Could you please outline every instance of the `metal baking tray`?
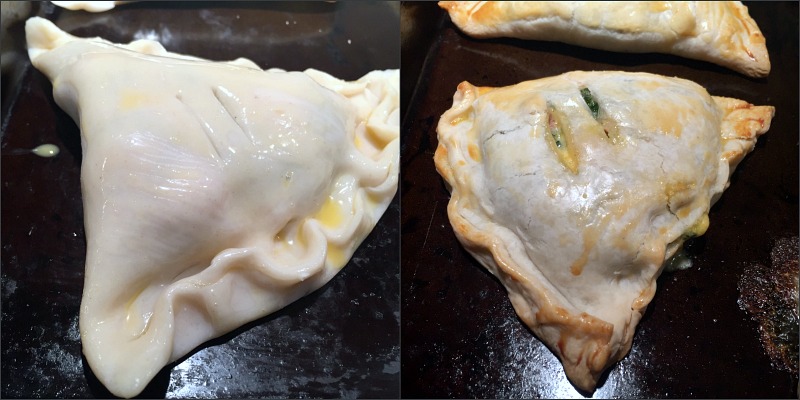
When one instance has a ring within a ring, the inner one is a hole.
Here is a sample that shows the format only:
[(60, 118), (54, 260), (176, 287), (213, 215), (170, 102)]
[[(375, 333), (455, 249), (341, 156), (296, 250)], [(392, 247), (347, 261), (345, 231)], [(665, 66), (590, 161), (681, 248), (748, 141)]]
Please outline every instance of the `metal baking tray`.
[[(798, 3), (747, 3), (766, 39), (773, 67), (768, 78), (752, 79), (712, 64), (659, 54), (623, 54), (594, 50), (559, 43), (508, 39), (476, 40), (461, 33), (435, 3), (403, 3), (401, 7), (404, 115), (401, 136), (402, 328), (401, 395), (405, 398), (564, 398), (588, 395), (599, 398), (798, 398), (798, 376), (772, 365), (759, 339), (759, 326), (737, 303), (740, 294), (736, 286), (749, 263), (770, 264), (770, 251), (778, 239), (798, 236)], [(777, 110), (771, 128), (739, 166), (721, 200), (711, 209), (708, 233), (686, 245), (695, 265), (689, 269), (660, 275), (657, 292), (638, 327), (631, 352), (605, 375), (594, 394), (580, 393), (568, 381), (558, 360), (516, 316), (503, 287), (458, 244), (445, 213), (450, 196), (434, 167), (433, 156), (437, 145), (436, 125), (441, 114), (450, 107), (458, 83), (466, 80), (478, 86), (503, 86), (575, 70), (615, 70), (648, 72), (694, 80), (714, 95), (739, 98), (758, 105), (774, 105)]]
[[(83, 284), (85, 249), (80, 182), (81, 147), (78, 126), (53, 102), (51, 83), (25, 60), (20, 79), (4, 93), (2, 128), (2, 398), (113, 397), (95, 377), (82, 356), (77, 324)], [(211, 341), (163, 369), (139, 397), (308, 398), (398, 398), (399, 390), (399, 195), (345, 268), (329, 284), (281, 310)], [(100, 36), (119, 43), (141, 38), (159, 39), (168, 50), (215, 60), (248, 57), (264, 68), (275, 67), (290, 70), (318, 69), (343, 79), (354, 80), (374, 69), (400, 68), (398, 3), (378, 2), (142, 2), (123, 5), (105, 13), (61, 10), (46, 2), (36, 6), (34, 12), (51, 19), (68, 32), (81, 37)], [(61, 153), (51, 159), (20, 152), (48, 142), (59, 146)], [(20, 26), (11, 30), (17, 35), (23, 33)]]

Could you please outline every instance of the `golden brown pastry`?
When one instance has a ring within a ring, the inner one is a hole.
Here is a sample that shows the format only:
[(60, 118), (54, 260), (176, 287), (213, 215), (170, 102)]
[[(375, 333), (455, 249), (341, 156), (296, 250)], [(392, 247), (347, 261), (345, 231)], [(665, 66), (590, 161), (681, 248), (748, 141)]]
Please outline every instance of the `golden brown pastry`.
[(507, 37), (561, 42), (609, 51), (643, 53), (651, 52), (666, 53), (715, 63), (753, 77), (763, 77), (769, 75), (770, 65), (765, 39), (754, 20), (749, 16), (747, 8), (739, 2), (661, 2), (608, 2), (578, 1), (552, 2), (548, 1), (496, 2), (442, 1), (438, 4), (448, 11), (453, 22), (468, 35), (478, 38)]
[(740, 100), (710, 96), (702, 87), (690, 81), (643, 73), (578, 71), (501, 88), (477, 87), (465, 81), (459, 85), (452, 108), (445, 112), (437, 125), (439, 143), (435, 156), (436, 167), (453, 192), (447, 211), (454, 231), (465, 248), (505, 286), (517, 314), (560, 359), (570, 380), (582, 390), (593, 390), (602, 371), (628, 353), (636, 327), (656, 289), (656, 281), (665, 263), (689, 238), (703, 234), (707, 230), (709, 209), (727, 186), (730, 174), (743, 156), (753, 149), (757, 136), (768, 131), (775, 108), (768, 106), (754, 106)]

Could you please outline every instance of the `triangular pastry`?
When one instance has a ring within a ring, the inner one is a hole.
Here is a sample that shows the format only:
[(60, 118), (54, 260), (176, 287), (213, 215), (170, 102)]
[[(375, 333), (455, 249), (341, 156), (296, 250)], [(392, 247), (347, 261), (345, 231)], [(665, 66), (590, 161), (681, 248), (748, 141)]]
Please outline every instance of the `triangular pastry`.
[(214, 62), (167, 52), (158, 42), (142, 40), (119, 46), (98, 38), (81, 40), (62, 31), (45, 19), (31, 18), (26, 27), (30, 59), (52, 81), (55, 100), (80, 126), (83, 156), (81, 174), (87, 244), (85, 283), (80, 315), (80, 330), (85, 358), (101, 382), (116, 396), (136, 396), (162, 367), (206, 341), (270, 313), (324, 285), (346, 264), (354, 251), (379, 220), (397, 190), (399, 157), (399, 70), (373, 71), (353, 83), (340, 80), (319, 71), (289, 72), (275, 69), (263, 71), (250, 61)]
[(592, 392), (602, 371), (628, 353), (636, 327), (656, 289), (656, 281), (666, 261), (679, 250), (686, 239), (703, 234), (709, 225), (708, 210), (728, 185), (729, 176), (742, 157), (754, 148), (757, 136), (768, 131), (775, 108), (768, 106), (754, 106), (739, 100), (710, 96), (702, 87), (690, 81), (643, 73), (578, 71), (501, 88), (477, 87), (465, 81), (459, 85), (452, 106), (439, 120), (435, 165), (452, 191), (447, 213), (456, 235), (468, 251), (503, 283), (518, 315), (561, 360), (568, 377), (578, 388)]
[(710, 62), (735, 70), (752, 77), (763, 77), (769, 75), (770, 63), (764, 36), (742, 2), (726, 1), (669, 2), (659, 1), (481, 1), (442, 1), (438, 4), (448, 11), (453, 23), (467, 34), (477, 38), (509, 37), (534, 40), (555, 41), (610, 51), (640, 53), (666, 53)]

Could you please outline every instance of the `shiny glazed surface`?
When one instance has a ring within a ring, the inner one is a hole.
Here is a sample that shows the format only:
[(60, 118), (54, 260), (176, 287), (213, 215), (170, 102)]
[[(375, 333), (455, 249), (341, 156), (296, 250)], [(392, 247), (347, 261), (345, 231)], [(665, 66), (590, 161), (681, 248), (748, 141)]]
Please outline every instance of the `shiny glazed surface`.
[[(608, 397), (681, 398), (704, 397), (779, 398), (797, 397), (797, 377), (772, 365), (759, 340), (758, 326), (739, 306), (737, 283), (748, 262), (767, 263), (775, 241), (798, 233), (798, 79), (797, 3), (746, 4), (764, 32), (774, 68), (766, 79), (753, 79), (710, 64), (661, 54), (624, 55), (553, 43), (506, 39), (474, 40), (460, 33), (436, 4), (404, 4), (402, 16), (413, 16), (414, 28), (403, 41), (403, 104), (407, 104), (401, 129), (402, 283), (402, 397), (407, 398), (529, 398)], [(557, 359), (516, 316), (503, 287), (464, 250), (457, 241), (445, 213), (449, 195), (432, 164), (436, 146), (436, 124), (442, 113), (450, 107), (457, 84), (465, 80), (478, 86), (504, 86), (575, 70), (614, 70), (647, 72), (693, 80), (715, 96), (726, 96), (777, 107), (771, 129), (738, 167), (724, 196), (709, 212), (710, 226), (705, 235), (686, 244), (695, 266), (687, 270), (661, 274), (658, 289), (634, 336), (631, 352), (602, 377), (594, 394), (580, 393), (567, 380)]]

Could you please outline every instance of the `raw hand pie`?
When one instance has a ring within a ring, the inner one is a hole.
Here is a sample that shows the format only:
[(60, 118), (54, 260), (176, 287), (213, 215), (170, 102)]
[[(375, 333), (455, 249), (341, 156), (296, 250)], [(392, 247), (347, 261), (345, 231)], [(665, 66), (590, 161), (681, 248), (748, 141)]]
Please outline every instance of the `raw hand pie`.
[(560, 42), (611, 51), (639, 53), (655, 52), (672, 54), (722, 65), (752, 77), (763, 77), (769, 75), (770, 63), (764, 36), (741, 2), (726, 1), (720, 2), (679, 2), (643, 1), (639, 2), (549, 1), (538, 2), (488, 1), (475, 2), (463, 1), (442, 1), (438, 4), (448, 11), (453, 22), (468, 35), (479, 38), (506, 37)]
[(568, 377), (578, 388), (592, 392), (602, 371), (628, 354), (635, 329), (656, 289), (656, 281), (667, 259), (673, 256), (687, 238), (703, 234), (708, 226), (708, 210), (727, 186), (731, 171), (754, 146), (757, 136), (768, 130), (775, 108), (768, 106), (754, 106), (739, 100), (710, 96), (701, 86), (685, 80), (642, 73), (580, 71), (501, 88), (476, 87), (465, 81), (459, 85), (452, 108), (445, 112), (438, 123), (439, 144), (434, 157), (437, 169), (452, 190), (447, 213), (457, 237), (470, 253), (502, 282), (518, 315), (561, 360)]
[(319, 71), (292, 72), (262, 70), (248, 60), (213, 62), (167, 52), (155, 41), (138, 41), (118, 46), (100, 39), (80, 39), (63, 32), (47, 20), (32, 18), (26, 25), (29, 54), (34, 65), (52, 80), (55, 100), (81, 127), (83, 157), (81, 174), (87, 243), (85, 283), (80, 316), (80, 329), (84, 353), (95, 374), (116, 396), (135, 396), (164, 365), (186, 354), (200, 344), (280, 308), (325, 284), (342, 268), (379, 219), (396, 192), (399, 160), (399, 71), (374, 71), (355, 82), (344, 82)]

